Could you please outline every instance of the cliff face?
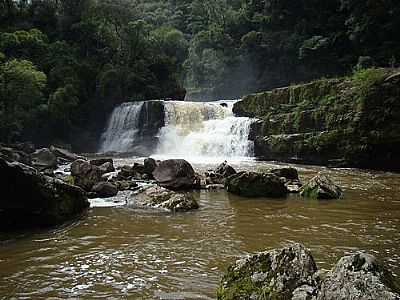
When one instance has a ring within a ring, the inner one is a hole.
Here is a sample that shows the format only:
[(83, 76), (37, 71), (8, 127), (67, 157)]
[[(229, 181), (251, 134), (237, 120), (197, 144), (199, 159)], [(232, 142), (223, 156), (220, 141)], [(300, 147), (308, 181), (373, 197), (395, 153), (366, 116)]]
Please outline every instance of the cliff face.
[(376, 69), (367, 69), (356, 72), (352, 77), (336, 79), (323, 79), (311, 83), (277, 89), (270, 91), (247, 96), (235, 104), (234, 111), (237, 116), (257, 117), (259, 121), (254, 123), (250, 137), (255, 143), (255, 156), (268, 160), (277, 160), (294, 162), (391, 170), (400, 171), (400, 156), (397, 154), (400, 148), (400, 70)]

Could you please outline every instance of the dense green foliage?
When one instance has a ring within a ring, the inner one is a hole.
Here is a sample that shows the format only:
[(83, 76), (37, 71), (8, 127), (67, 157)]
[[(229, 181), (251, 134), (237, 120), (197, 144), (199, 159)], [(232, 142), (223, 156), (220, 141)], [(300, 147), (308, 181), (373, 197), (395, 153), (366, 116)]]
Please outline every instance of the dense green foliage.
[(184, 94), (183, 85), (190, 91), (189, 97), (194, 95), (229, 98), (325, 76), (335, 76), (350, 72), (356, 65), (363, 67), (372, 65), (389, 67), (397, 65), (400, 58), (400, 37), (397, 32), (400, 27), (400, 2), (396, 0), (363, 1), (359, 0), (303, 0), (299, 1), (279, 0), (149, 0), (0, 0), (0, 127), (0, 140), (9, 141), (28, 138), (43, 144), (56, 139), (88, 145), (95, 141), (107, 115), (116, 104), (124, 101), (158, 98), (182, 98)]

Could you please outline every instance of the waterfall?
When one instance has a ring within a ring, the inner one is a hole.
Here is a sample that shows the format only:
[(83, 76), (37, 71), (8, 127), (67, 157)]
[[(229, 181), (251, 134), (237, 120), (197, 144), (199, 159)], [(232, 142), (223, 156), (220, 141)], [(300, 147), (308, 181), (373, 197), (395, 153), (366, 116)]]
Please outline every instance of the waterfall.
[(139, 125), (140, 113), (144, 102), (133, 102), (131, 103), (124, 103), (114, 109), (108, 122), (108, 125), (102, 136), (102, 140), (100, 150), (99, 152), (129, 152), (137, 139), (139, 131)]
[(160, 130), (159, 143), (157, 150), (158, 155), (173, 157), (186, 157), (231, 158), (248, 157), (253, 155), (253, 143), (248, 139), (251, 125), (253, 120), (249, 118), (242, 118), (234, 117), (232, 111), (234, 101), (223, 101), (203, 103), (195, 102), (183, 102), (171, 101), (165, 103), (165, 126)]
[(100, 152), (124, 152), (141, 153), (137, 155), (148, 155), (153, 154), (164, 157), (203, 158), (227, 159), (249, 157), (253, 156), (253, 143), (248, 138), (253, 120), (249, 118), (235, 117), (232, 112), (233, 105), (235, 101), (197, 102), (167, 101), (146, 101), (148, 102), (125, 103), (115, 108), (110, 118), (106, 129), (102, 136)]

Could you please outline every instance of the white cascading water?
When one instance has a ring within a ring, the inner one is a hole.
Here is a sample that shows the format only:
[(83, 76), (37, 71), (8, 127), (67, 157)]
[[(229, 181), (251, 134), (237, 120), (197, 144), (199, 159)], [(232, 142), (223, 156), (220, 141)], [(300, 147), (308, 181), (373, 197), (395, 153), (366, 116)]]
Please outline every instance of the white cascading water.
[[(166, 126), (160, 130), (159, 143), (156, 154), (165, 157), (177, 157), (199, 159), (205, 158), (226, 159), (251, 157), (253, 154), (253, 144), (248, 138), (250, 130), (250, 126), (254, 120), (249, 118), (239, 117), (234, 117), (232, 110), (234, 101), (223, 101), (203, 103), (199, 102), (185, 102), (172, 101), (165, 102)], [(223, 102), (226, 106), (222, 106)]]
[(100, 150), (101, 153), (110, 152), (129, 152), (134, 144), (139, 132), (138, 128), (139, 116), (144, 102), (130, 102), (128, 103), (124, 103), (114, 109), (108, 122), (107, 128), (103, 134)]

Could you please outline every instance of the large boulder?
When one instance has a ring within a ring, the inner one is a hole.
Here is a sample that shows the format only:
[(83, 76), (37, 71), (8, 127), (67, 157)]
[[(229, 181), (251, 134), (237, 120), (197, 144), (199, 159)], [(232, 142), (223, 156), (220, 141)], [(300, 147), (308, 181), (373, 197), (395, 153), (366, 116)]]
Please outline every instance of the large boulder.
[(298, 173), (296, 169), (294, 168), (288, 167), (284, 167), (286, 168), (279, 168), (270, 170), (269, 172), (275, 174), (276, 176), (285, 178), (287, 180), (294, 181), (298, 181), (299, 179)]
[(164, 160), (159, 164), (153, 172), (153, 175), (157, 182), (163, 187), (174, 190), (178, 190), (189, 189), (193, 187), (195, 183), (196, 179), (195, 173), (192, 167), (186, 160), (180, 159)]
[(79, 157), (79, 156), (73, 153), (68, 150), (53, 146), (52, 147), (51, 145), (50, 150), (57, 158), (65, 159), (64, 160), (72, 162), (80, 158)]
[(288, 247), (264, 252), (241, 259), (229, 267), (227, 272), (223, 277), (217, 293), (217, 299), (224, 300), (271, 299), (292, 299), (294, 295), (298, 295), (302, 292), (306, 294), (308, 298), (303, 298), (304, 300), (309, 299), (317, 294), (317, 290), (314, 277), (317, 267), (309, 251), (299, 244), (295, 244)]
[(248, 197), (284, 197), (288, 192), (286, 187), (284, 181), (275, 175), (271, 173), (240, 172), (227, 178), (225, 185), (228, 192), (241, 196)]
[(105, 163), (109, 163), (113, 164), (113, 159), (111, 158), (96, 158), (98, 159), (94, 159), (90, 160), (90, 164), (97, 166), (99, 166), (99, 167), (105, 164)]
[(30, 155), (25, 152), (22, 151), (14, 148), (6, 147), (2, 147), (0, 144), (0, 157), (1, 157), (6, 160), (11, 162), (16, 161), (27, 165), (31, 165), (32, 161)]
[(17, 162), (10, 163), (0, 158), (0, 180), (2, 184), (2, 195), (0, 198), (0, 230), (14, 229), (29, 226), (49, 226), (63, 223), (81, 213), (90, 205), (83, 190), (78, 187), (70, 185), (58, 179), (48, 177), (40, 173), (35, 169)]
[(152, 175), (152, 174), (157, 167), (157, 161), (152, 158), (146, 158), (144, 161), (144, 170), (145, 174)]
[(57, 157), (50, 149), (46, 148), (44, 148), (37, 150), (31, 154), (32, 164), (34, 167), (41, 171), (45, 170), (46, 169), (53, 169), (57, 168)]
[(102, 198), (107, 198), (116, 196), (118, 193), (118, 187), (112, 183), (108, 182), (101, 182), (96, 184), (95, 184), (92, 189), (92, 192), (96, 193), (97, 197)]
[(183, 211), (187, 211), (199, 208), (199, 206), (197, 202), (194, 198), (192, 194), (188, 193), (178, 193), (156, 185), (152, 185), (147, 187), (136, 193), (130, 201), (130, 205), (137, 207), (147, 208), (151, 208), (164, 209), (177, 212)]
[(102, 176), (105, 171), (96, 166), (91, 164), (87, 161), (80, 159), (75, 161), (71, 165), (71, 174), (74, 178), (74, 183), (78, 186), (84, 189), (85, 191), (90, 192), (94, 185), (102, 181)]
[(342, 197), (343, 193), (340, 187), (336, 185), (333, 181), (323, 174), (319, 173), (318, 175), (313, 178), (306, 184), (302, 188), (300, 192), (301, 196), (306, 197), (320, 199), (338, 199)]
[(340, 259), (336, 266), (328, 273), (321, 286), (321, 290), (318, 296), (317, 300), (345, 300), (349, 299), (356, 300), (400, 300), (400, 286), (395, 280), (393, 276), (383, 265), (378, 262), (374, 256), (364, 253), (357, 253), (352, 255), (346, 256)]

